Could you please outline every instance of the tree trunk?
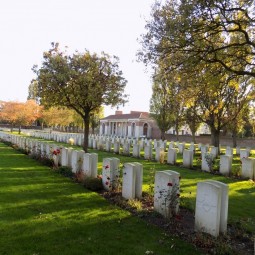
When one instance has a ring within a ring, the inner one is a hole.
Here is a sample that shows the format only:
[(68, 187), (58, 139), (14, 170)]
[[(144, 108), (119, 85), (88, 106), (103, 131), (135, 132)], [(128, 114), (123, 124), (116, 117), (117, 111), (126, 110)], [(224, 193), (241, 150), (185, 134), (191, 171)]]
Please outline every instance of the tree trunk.
[(21, 125), (19, 125), (19, 135), (21, 132)]
[(196, 143), (195, 132), (192, 132), (192, 140), (195, 144)]
[(176, 123), (175, 127), (176, 135), (176, 141), (179, 141), (179, 124), (177, 120)]
[(88, 144), (89, 128), (89, 124), (90, 120), (89, 118), (89, 114), (86, 114), (83, 120), (84, 122), (84, 138), (83, 149), (85, 152), (86, 154), (88, 151)]
[(232, 136), (233, 148), (236, 148), (237, 146), (237, 132), (235, 127), (232, 134)]
[(164, 142), (165, 138), (165, 131), (161, 130), (161, 140), (163, 140)]
[(213, 128), (211, 128), (211, 145), (212, 145), (219, 148), (219, 141), (220, 131)]

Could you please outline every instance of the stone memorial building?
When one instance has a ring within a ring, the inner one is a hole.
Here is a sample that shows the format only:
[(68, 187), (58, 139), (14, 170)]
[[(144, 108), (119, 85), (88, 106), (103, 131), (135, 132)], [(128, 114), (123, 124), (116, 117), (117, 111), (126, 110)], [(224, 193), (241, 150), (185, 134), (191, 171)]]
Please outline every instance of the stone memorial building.
[(150, 138), (160, 138), (160, 131), (156, 123), (153, 119), (149, 117), (149, 112), (133, 111), (124, 115), (122, 111), (115, 111), (115, 115), (111, 115), (101, 119), (100, 122), (100, 135), (118, 136), (123, 137), (137, 138), (141, 137)]

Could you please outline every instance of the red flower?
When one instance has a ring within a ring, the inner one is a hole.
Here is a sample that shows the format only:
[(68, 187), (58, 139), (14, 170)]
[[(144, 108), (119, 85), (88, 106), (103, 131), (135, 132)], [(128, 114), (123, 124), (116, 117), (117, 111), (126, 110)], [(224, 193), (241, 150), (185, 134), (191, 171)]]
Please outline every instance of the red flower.
[(166, 184), (168, 185), (166, 186), (172, 186), (174, 185), (170, 182)]
[(179, 215), (177, 215), (175, 216), (176, 220), (181, 220), (182, 217)]
[(109, 167), (109, 165), (107, 165), (106, 164), (105, 169), (108, 169)]
[(57, 149), (57, 154), (60, 154), (60, 149)]
[(104, 183), (107, 185), (110, 183), (107, 181)]
[(57, 155), (57, 153), (54, 149), (53, 154), (56, 155)]

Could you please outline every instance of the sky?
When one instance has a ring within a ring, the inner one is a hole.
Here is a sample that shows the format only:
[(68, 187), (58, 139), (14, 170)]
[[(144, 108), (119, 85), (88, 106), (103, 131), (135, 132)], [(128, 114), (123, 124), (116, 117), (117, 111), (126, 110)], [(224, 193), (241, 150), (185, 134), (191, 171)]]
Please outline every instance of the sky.
[[(132, 110), (141, 111), (149, 111), (149, 101), (152, 93), (151, 86), (150, 72), (146, 68), (143, 63), (137, 62), (136, 52), (142, 47), (138, 41), (141, 34), (145, 33), (145, 28), (146, 20), (149, 20), (152, 5), (155, 0), (9, 0), (0, 2), (0, 28), (1, 38), (0, 42), (1, 58), (1, 63), (0, 100), (25, 102), (28, 95), (28, 87), (32, 79), (36, 77), (31, 68), (36, 64), (40, 67), (42, 60), (43, 52), (51, 49), (51, 42), (59, 42), (61, 48), (67, 46), (70, 52), (78, 51), (83, 53), (86, 49), (93, 53), (99, 54), (103, 51), (108, 54), (117, 56), (120, 60), (120, 70), (122, 70), (124, 78), (128, 81), (126, 88), (125, 93), (129, 94), (129, 102), (123, 107), (118, 108), (124, 113), (128, 113)], [(115, 113), (116, 108), (105, 107), (105, 116)]]

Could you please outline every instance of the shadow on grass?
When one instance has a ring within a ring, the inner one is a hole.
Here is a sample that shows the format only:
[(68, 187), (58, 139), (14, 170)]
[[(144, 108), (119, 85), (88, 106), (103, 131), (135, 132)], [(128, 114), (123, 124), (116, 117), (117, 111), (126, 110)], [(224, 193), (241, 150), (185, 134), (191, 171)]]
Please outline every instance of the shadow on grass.
[(51, 255), (62, 254), (66, 255), (83, 254), (105, 254), (146, 254), (146, 251), (152, 251), (156, 254), (198, 254), (194, 247), (172, 237), (167, 236), (159, 229), (148, 224), (140, 218), (132, 216), (128, 212), (108, 203), (105, 199), (96, 193), (85, 190), (80, 184), (74, 183), (69, 179), (61, 176), (24, 155), (15, 152), (9, 153), (13, 149), (0, 145), (0, 152), (0, 246), (0, 254), (14, 255), (18, 254)]

